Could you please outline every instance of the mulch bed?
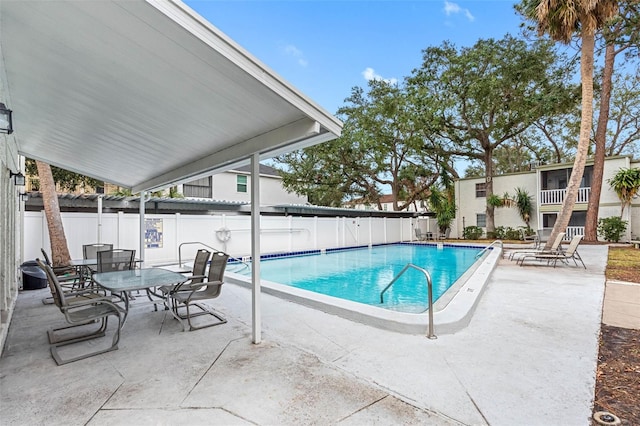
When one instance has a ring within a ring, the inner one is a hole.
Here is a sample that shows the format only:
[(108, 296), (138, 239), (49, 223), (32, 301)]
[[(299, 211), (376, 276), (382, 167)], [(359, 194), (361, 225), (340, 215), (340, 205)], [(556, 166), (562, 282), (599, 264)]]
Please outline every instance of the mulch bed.
[(640, 425), (640, 330), (620, 328), (602, 324), (601, 330), (600, 344), (596, 377), (594, 412), (601, 411), (607, 411), (619, 417), (623, 425)]
[[(594, 400), (594, 412), (603, 411), (609, 412), (617, 416), (621, 421), (622, 425), (640, 425), (640, 330), (620, 328), (603, 324), (601, 328), (598, 362)], [(631, 247), (618, 247), (610, 246), (606, 272), (607, 279), (640, 283), (640, 251)]]

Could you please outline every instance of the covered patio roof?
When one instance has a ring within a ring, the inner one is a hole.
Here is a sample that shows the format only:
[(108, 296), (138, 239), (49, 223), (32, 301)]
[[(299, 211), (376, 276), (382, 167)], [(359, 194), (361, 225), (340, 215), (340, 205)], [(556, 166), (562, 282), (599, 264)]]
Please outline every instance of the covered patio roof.
[(19, 154), (138, 191), (157, 189), (248, 163), (253, 154), (268, 158), (276, 154), (334, 139), (340, 135), (342, 123), (290, 85), (182, 2), (172, 0), (122, 1), (3, 1), (0, 5), (0, 44), (5, 70), (2, 99), (14, 113), (14, 125)]

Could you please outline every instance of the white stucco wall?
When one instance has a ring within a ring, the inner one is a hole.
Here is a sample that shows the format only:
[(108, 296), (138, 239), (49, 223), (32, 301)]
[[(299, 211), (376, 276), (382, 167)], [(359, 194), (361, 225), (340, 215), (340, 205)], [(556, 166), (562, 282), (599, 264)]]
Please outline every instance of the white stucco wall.
[[(455, 225), (452, 229), (452, 236), (462, 237), (464, 217), (464, 226), (476, 225), (476, 214), (485, 212), (486, 198), (475, 196), (475, 184), (484, 182), (484, 178), (473, 178), (456, 180), (456, 196), (457, 214)], [(515, 192), (515, 188), (520, 187), (526, 190), (533, 198), (534, 212), (530, 224), (531, 228), (536, 229), (540, 228), (542, 213), (538, 205), (539, 199), (537, 195), (540, 169), (529, 172), (512, 174), (494, 177), (494, 194), (503, 195), (506, 191), (512, 196)], [(605, 162), (603, 183), (600, 201), (599, 218), (615, 216), (620, 216), (620, 200), (607, 182), (611, 178), (622, 168), (640, 167), (640, 162), (632, 163), (629, 157), (617, 157), (607, 158)], [(624, 212), (624, 219), (630, 223), (624, 240), (640, 238), (640, 197), (632, 202), (632, 207)], [(510, 226), (514, 228), (525, 225), (515, 208), (495, 208), (495, 226)], [(543, 170), (561, 169), (572, 165), (542, 166)], [(544, 206), (545, 212), (558, 211), (561, 206)], [(586, 204), (575, 208), (585, 210)]]
[[(477, 183), (483, 183), (486, 179), (482, 178), (463, 179), (456, 181), (456, 205), (457, 211), (455, 225), (452, 229), (452, 235), (461, 238), (465, 226), (476, 226), (476, 214), (486, 213), (486, 197), (476, 197), (475, 187)], [(495, 194), (501, 196), (508, 192), (513, 197), (518, 187), (527, 191), (531, 197), (535, 212), (537, 202), (536, 198), (535, 171), (525, 173), (518, 173), (494, 177), (493, 184), (493, 190)], [(520, 217), (516, 208), (495, 208), (495, 226), (509, 226), (515, 228), (526, 225)], [(531, 218), (530, 225), (532, 229), (537, 229), (537, 218), (534, 212)]]
[[(292, 193), (288, 193), (282, 185), (282, 180), (275, 176), (261, 175), (260, 180), (261, 205), (298, 204), (305, 204), (308, 198)], [(238, 173), (232, 172), (223, 172), (213, 176), (212, 182), (213, 192), (213, 199), (220, 200), (246, 202), (250, 202), (251, 178), (250, 174), (239, 174), (247, 176), (247, 193), (237, 192), (237, 177)]]
[[(15, 133), (11, 135), (0, 133), (0, 348), (4, 347), (5, 341), (18, 293), (20, 275), (18, 269), (22, 260), (20, 256), (23, 242), (22, 231), (22, 203), (18, 195), (24, 188), (15, 186), (14, 181), (10, 176), (10, 172), (24, 171), (18, 152)], [(7, 81), (2, 51), (0, 45), (0, 100), (8, 109), (12, 109), (12, 105), (6, 91)]]

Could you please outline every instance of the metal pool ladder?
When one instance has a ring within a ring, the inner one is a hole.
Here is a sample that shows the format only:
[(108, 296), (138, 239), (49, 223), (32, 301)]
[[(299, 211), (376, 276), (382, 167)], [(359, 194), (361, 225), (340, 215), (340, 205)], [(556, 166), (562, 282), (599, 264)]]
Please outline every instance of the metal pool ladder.
[(427, 337), (430, 339), (437, 339), (437, 337), (434, 333), (433, 314), (433, 294), (432, 281), (429, 272), (423, 268), (422, 268), (411, 263), (408, 263), (393, 279), (380, 293), (380, 303), (384, 303), (383, 297), (385, 292), (410, 268), (415, 269), (423, 273), (427, 281), (428, 287), (428, 306), (429, 324)]
[[(216, 252), (221, 250), (219, 250), (204, 243), (196, 241), (197, 242), (184, 242), (179, 245), (178, 250), (178, 257), (179, 267), (182, 267), (182, 258), (181, 251), (183, 245), (200, 245), (210, 249)], [(246, 262), (241, 259), (235, 258), (230, 256), (229, 259), (238, 263), (242, 264), (246, 268), (250, 270), (251, 268), (250, 264)], [(239, 272), (240, 271), (234, 271)]]
[(495, 246), (493, 245), (499, 244), (502, 249), (503, 247), (503, 243), (500, 239), (493, 241), (492, 243), (485, 247), (479, 252), (476, 254), (475, 258), (477, 258), (481, 256), (486, 251), (493, 247)]

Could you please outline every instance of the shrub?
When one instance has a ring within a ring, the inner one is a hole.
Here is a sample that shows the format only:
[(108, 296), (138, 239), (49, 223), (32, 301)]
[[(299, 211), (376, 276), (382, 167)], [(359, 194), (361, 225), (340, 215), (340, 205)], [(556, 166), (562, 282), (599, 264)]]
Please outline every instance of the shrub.
[(466, 228), (465, 226), (463, 233), (463, 237), (464, 239), (475, 240), (479, 239), (482, 236), (483, 232), (482, 228), (481, 228), (477, 226), (467, 226)]
[(520, 230), (509, 227), (508, 227), (505, 232), (504, 239), (511, 240), (521, 240), (522, 238), (522, 234)]
[(495, 231), (491, 232), (487, 232), (486, 235), (488, 239), (515, 240), (519, 240), (522, 238), (521, 231), (517, 229), (510, 227), (506, 227), (500, 226), (495, 228)]
[(627, 225), (627, 221), (622, 220), (620, 217), (615, 216), (613, 217), (603, 218), (599, 219), (598, 224), (598, 234), (603, 237), (606, 241), (619, 242), (622, 235), (626, 230)]

